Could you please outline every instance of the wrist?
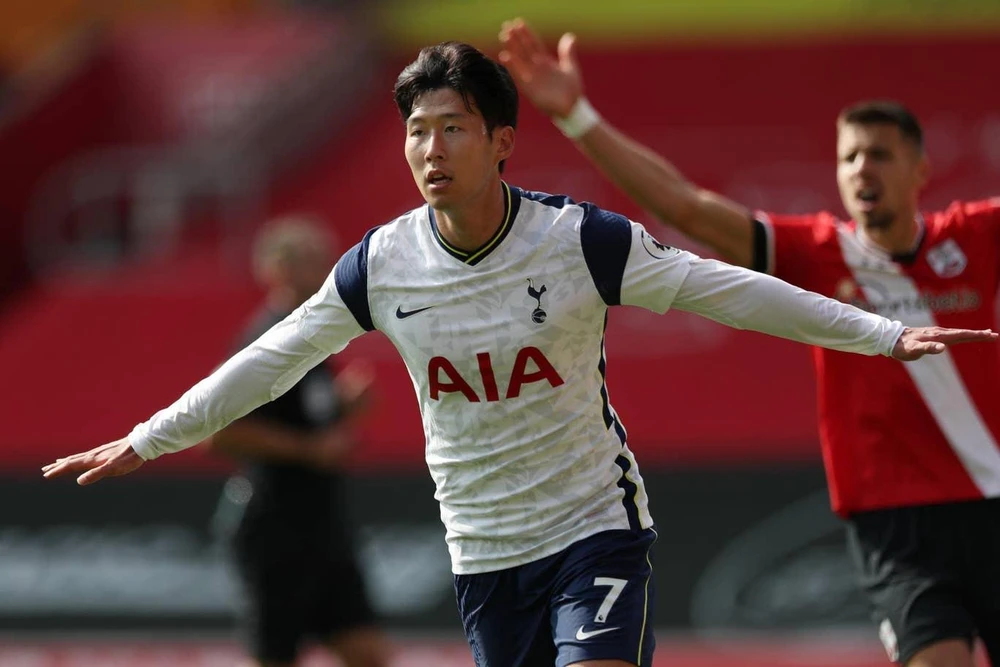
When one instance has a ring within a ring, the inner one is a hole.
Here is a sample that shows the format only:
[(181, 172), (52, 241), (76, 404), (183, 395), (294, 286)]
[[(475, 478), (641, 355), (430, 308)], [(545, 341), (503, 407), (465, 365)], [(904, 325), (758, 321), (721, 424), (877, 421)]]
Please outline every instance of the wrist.
[(887, 332), (886, 339), (888, 350), (881, 353), (891, 358), (896, 358), (897, 347), (901, 353), (904, 350), (901, 341), (908, 328), (898, 321), (893, 321)]
[(157, 458), (160, 454), (146, 436), (142, 424), (135, 426), (131, 432), (126, 436), (125, 440), (133, 451), (144, 461), (148, 461)]
[(581, 95), (577, 100), (566, 117), (553, 117), (553, 122), (564, 135), (571, 139), (575, 140), (580, 138), (600, 123), (601, 117), (589, 102), (586, 97)]

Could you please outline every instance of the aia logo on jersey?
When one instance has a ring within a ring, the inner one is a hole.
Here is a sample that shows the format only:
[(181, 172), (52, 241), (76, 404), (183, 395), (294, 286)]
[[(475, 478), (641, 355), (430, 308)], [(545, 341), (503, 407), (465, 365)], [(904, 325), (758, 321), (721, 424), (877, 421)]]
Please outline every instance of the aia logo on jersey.
[[(483, 400), (473, 387), (472, 382), (482, 386), (486, 402), (496, 402), (502, 399), (491, 356), (487, 351), (476, 354), (480, 382), (470, 381), (461, 375), (454, 364), (445, 357), (435, 356), (428, 361), (429, 394), (430, 400), (440, 400), (441, 393), (461, 393), (470, 402), (475, 403)], [(548, 382), (551, 388), (555, 388), (564, 384), (564, 380), (541, 351), (535, 347), (525, 347), (518, 351), (510, 375), (510, 380), (503, 394), (505, 399), (518, 398), (524, 385), (539, 382)]]
[(545, 284), (541, 285), (540, 289), (536, 290), (533, 285), (532, 281), (529, 277), (527, 280), (528, 284), (527, 292), (530, 297), (536, 300), (537, 306), (532, 312), (530, 317), (533, 322), (537, 324), (543, 323), (547, 317), (547, 312), (541, 308), (541, 298), (546, 290)]
[(954, 239), (948, 239), (927, 251), (927, 260), (933, 271), (942, 278), (950, 278), (960, 275), (967, 266), (967, 258)]

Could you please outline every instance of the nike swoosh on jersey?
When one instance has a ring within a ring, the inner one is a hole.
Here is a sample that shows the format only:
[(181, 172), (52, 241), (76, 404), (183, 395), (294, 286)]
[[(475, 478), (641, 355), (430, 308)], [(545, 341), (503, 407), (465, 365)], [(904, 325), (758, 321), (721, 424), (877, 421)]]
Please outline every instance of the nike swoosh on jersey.
[(579, 641), (583, 641), (593, 637), (599, 635), (619, 629), (619, 627), (606, 628), (587, 632), (584, 631), (584, 626), (581, 625), (576, 634), (576, 639)]
[(402, 310), (401, 306), (397, 306), (397, 309), (395, 314), (398, 319), (404, 319), (422, 312), (434, 307), (435, 306), (430, 306), (413, 310), (407, 311)]

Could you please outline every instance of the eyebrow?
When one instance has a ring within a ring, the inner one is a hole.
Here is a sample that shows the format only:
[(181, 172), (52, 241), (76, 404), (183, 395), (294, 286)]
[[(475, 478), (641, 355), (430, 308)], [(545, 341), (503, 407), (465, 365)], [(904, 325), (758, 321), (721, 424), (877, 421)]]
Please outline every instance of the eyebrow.
[(434, 119), (448, 120), (453, 119), (467, 118), (472, 114), (457, 112), (447, 112), (449, 113), (435, 114), (425, 114), (421, 115), (413, 114), (407, 119), (406, 123), (422, 121), (425, 122)]

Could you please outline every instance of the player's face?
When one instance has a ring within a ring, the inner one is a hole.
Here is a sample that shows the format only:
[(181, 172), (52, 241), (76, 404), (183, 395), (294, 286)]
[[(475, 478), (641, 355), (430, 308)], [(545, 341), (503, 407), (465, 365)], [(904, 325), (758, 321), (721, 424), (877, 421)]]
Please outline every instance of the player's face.
[(405, 154), (418, 188), (427, 202), (435, 209), (446, 210), (466, 203), (487, 190), (491, 180), (499, 178), (498, 163), (509, 156), (513, 145), (513, 129), (509, 127), (495, 128), (491, 135), (486, 129), (485, 121), (473, 103), (471, 111), (457, 92), (449, 87), (426, 92), (417, 98), (406, 124)]
[[(330, 254), (322, 243), (316, 246), (309, 245), (297, 248), (292, 261), (287, 262), (285, 267), (287, 281), (297, 295), (304, 299), (318, 291), (325, 281), (331, 269)], [(317, 239), (317, 241), (325, 241), (324, 239)]]
[(904, 138), (898, 127), (890, 124), (843, 124), (839, 127), (837, 144), (838, 160), (837, 176), (840, 193), (845, 207), (852, 218), (869, 229), (888, 228), (902, 215), (915, 215), (919, 192), (927, 179), (927, 163), (922, 152), (911, 142)]

